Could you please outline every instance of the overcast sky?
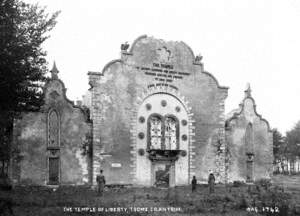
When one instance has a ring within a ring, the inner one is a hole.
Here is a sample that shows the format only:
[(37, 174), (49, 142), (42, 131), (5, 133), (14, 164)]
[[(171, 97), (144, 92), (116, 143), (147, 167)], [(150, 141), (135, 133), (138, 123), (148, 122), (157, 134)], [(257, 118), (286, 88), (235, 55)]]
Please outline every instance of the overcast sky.
[(120, 44), (126, 41), (131, 43), (139, 36), (145, 34), (161, 39), (186, 42), (193, 50), (195, 54), (201, 53), (203, 57), (204, 69), (215, 76), (221, 85), (230, 87), (228, 97), (226, 101), (226, 113), (237, 107), (243, 98), (247, 81), (251, 84), (252, 94), (256, 102), (258, 113), (268, 120), (272, 128), (278, 128), (282, 133), (291, 129), (300, 118), (300, 0), (182, 0), (153, 0), (149, 1), (137, 0), (103, 0), (24, 0), (31, 3), (36, 2), (46, 7), (48, 12), (61, 10), (56, 27), (51, 33), (51, 38), (43, 45), (48, 54), (47, 58), (50, 69), (54, 59), (60, 72), (60, 76), (67, 88), (67, 95), (72, 101), (80, 98), (89, 89), (87, 71), (101, 71), (106, 63), (120, 57)]

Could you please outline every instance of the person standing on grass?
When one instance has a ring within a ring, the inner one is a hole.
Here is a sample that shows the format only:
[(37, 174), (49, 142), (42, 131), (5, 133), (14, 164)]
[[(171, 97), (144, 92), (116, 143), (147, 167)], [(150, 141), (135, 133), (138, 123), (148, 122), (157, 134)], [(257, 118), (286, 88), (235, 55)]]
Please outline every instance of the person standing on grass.
[(103, 174), (103, 170), (100, 170), (100, 175), (97, 175), (96, 179), (98, 187), (97, 190), (98, 188), (98, 195), (101, 196), (103, 195), (103, 192), (106, 181), (105, 180), (105, 176)]
[(213, 173), (212, 172), (211, 170), (208, 178), (209, 191), (210, 195), (212, 193), (214, 193), (215, 178)]
[(191, 183), (192, 183), (192, 192), (196, 191), (197, 181), (196, 177), (194, 175)]

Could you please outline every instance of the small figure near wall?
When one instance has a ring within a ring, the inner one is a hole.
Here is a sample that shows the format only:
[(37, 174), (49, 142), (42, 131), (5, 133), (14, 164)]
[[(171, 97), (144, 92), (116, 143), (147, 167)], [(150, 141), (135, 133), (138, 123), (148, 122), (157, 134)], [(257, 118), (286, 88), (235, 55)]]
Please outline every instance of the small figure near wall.
[(105, 176), (103, 174), (103, 170), (100, 170), (100, 175), (97, 175), (96, 179), (98, 187), (97, 190), (98, 188), (98, 195), (101, 196), (103, 195), (104, 187), (106, 182), (105, 180)]
[(209, 174), (210, 172), (208, 179), (209, 191), (210, 195), (212, 193), (214, 193), (215, 179), (214, 175), (212, 171), (209, 171)]
[(196, 191), (197, 181), (196, 177), (194, 175), (191, 183), (192, 183), (192, 192), (195, 192)]

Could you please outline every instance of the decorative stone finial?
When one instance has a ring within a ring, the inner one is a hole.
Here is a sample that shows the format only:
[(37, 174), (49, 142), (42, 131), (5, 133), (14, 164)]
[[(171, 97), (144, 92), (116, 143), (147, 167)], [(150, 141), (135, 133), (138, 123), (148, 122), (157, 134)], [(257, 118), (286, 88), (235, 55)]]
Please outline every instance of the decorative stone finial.
[(123, 44), (121, 44), (121, 50), (122, 52), (126, 52), (129, 47), (129, 43), (127, 41)]
[(245, 97), (251, 97), (251, 90), (250, 83), (247, 83), (245, 93)]
[(196, 63), (200, 64), (203, 58), (204, 57), (200, 54), (198, 54), (195, 58), (195, 63)]
[(53, 66), (50, 72), (51, 72), (51, 78), (54, 79), (58, 79), (58, 74), (59, 72), (56, 66), (56, 64), (54, 60)]

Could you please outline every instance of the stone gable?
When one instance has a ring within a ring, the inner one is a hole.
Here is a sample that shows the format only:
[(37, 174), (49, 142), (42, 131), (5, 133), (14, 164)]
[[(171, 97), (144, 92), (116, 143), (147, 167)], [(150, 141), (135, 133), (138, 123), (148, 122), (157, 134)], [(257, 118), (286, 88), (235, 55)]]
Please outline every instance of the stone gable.
[[(129, 51), (123, 50), (121, 54), (121, 59), (112, 61), (106, 65), (101, 73), (89, 73), (92, 97), (92, 108), (94, 148), (94, 172), (99, 172), (100, 168), (105, 170), (110, 183), (120, 182), (119, 176), (122, 176), (122, 182), (131, 184), (139, 181), (136, 160), (139, 148), (136, 140), (137, 135), (140, 131), (139, 125), (135, 123), (139, 117), (138, 111), (148, 96), (155, 93), (170, 95), (183, 104), (188, 104), (188, 119), (189, 125), (188, 144), (191, 148), (188, 152), (187, 179), (191, 179), (193, 175), (205, 182), (210, 168), (214, 171), (218, 180), (223, 182), (225, 177), (224, 159), (225, 139), (224, 126), (225, 122), (224, 109), (224, 104), (228, 88), (219, 86), (217, 80), (210, 74), (204, 71), (202, 63), (198, 61), (189, 47), (184, 42), (167, 42), (150, 37), (142, 36), (135, 41)], [(117, 169), (110, 167), (114, 163), (121, 163), (121, 167)], [(147, 151), (143, 159), (151, 166)]]
[(226, 124), (227, 147), (228, 153), (227, 164), (228, 180), (231, 181), (236, 180), (249, 181), (253, 181), (264, 178), (269, 178), (272, 176), (273, 158), (273, 139), (272, 132), (270, 129), (269, 123), (257, 113), (255, 102), (250, 93), (250, 87), (245, 92), (245, 97), (240, 105), (240, 109), (237, 110), (227, 119)]
[[(62, 81), (56, 76), (52, 74), (52, 78), (47, 82), (44, 88), (44, 104), (38, 112), (23, 113), (20, 119), (15, 120), (14, 133), (14, 145), (20, 152), (21, 159), (13, 163), (12, 179), (20, 184), (39, 184), (37, 185), (52, 184), (49, 180), (49, 170), (52, 165), (52, 161), (56, 161), (53, 169), (53, 175), (58, 175), (55, 184), (88, 184), (91, 180), (91, 160), (88, 154), (83, 154), (83, 147), (88, 148), (85, 145), (91, 135), (91, 124), (89, 121), (87, 113), (80, 107), (75, 106), (73, 102), (67, 99), (65, 94), (66, 90)], [(55, 122), (51, 125), (50, 115), (55, 116)], [(51, 133), (55, 133), (55, 140), (51, 140)], [(52, 126), (55, 129), (51, 130)]]

